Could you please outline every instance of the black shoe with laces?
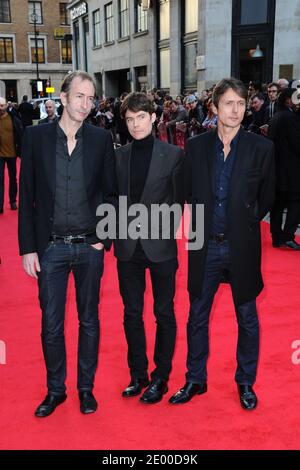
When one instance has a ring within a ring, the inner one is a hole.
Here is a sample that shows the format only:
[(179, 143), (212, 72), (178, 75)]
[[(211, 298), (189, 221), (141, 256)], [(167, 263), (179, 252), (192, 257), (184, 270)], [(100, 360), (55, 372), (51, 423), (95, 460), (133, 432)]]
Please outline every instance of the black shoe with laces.
[(39, 405), (35, 412), (35, 416), (38, 417), (44, 417), (48, 416), (54, 412), (57, 406), (61, 404), (66, 400), (67, 396), (66, 394), (58, 395), (54, 395), (50, 393), (48, 393), (44, 401)]
[(149, 385), (139, 400), (143, 403), (149, 404), (153, 404), (158, 402), (162, 400), (164, 394), (168, 392), (167, 382), (164, 380), (157, 378), (156, 379), (152, 379)]

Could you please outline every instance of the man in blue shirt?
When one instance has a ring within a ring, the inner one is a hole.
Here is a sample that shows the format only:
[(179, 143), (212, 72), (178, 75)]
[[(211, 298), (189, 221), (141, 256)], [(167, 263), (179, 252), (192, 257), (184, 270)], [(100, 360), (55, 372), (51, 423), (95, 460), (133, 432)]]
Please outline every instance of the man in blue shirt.
[(190, 309), (187, 330), (188, 350), (186, 384), (169, 399), (172, 404), (186, 403), (195, 395), (207, 392), (207, 373), (206, 366), (209, 350), (208, 330), (210, 313), (214, 297), (220, 283), (225, 277), (231, 286), (238, 326), (237, 367), (235, 376), (241, 405), (244, 409), (251, 410), (257, 406), (257, 398), (252, 386), (255, 382), (259, 349), (259, 326), (256, 305), (256, 298), (263, 288), (263, 284), (260, 267), (261, 263), (261, 251), (260, 222), (271, 206), (273, 200), (274, 182), (273, 144), (264, 138), (244, 131), (240, 126), (246, 109), (247, 91), (242, 82), (233, 78), (221, 80), (214, 89), (213, 98), (214, 111), (218, 117), (217, 129), (195, 137), (189, 140), (187, 146), (186, 185), (186, 199), (192, 206), (191, 224), (197, 228), (195, 206), (201, 203), (204, 207), (204, 243), (202, 248), (189, 250), (188, 287), (190, 298)]

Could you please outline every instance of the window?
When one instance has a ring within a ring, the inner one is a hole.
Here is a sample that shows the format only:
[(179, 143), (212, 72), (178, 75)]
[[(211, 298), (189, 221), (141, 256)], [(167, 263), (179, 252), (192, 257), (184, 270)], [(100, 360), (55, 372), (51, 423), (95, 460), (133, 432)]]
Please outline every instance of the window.
[(192, 42), (185, 44), (184, 51), (185, 56), (184, 59), (184, 88), (197, 88), (197, 70), (196, 66), (197, 46), (197, 42)]
[(93, 46), (95, 47), (99, 46), (101, 41), (100, 38), (100, 11), (99, 9), (93, 12)]
[(70, 40), (61, 40), (61, 60), (63, 64), (71, 64), (72, 62), (72, 41)]
[(12, 63), (14, 62), (13, 49), (13, 40), (12, 38), (8, 38), (0, 37), (0, 63)]
[(163, 88), (169, 88), (170, 86), (170, 50), (168, 49), (164, 49), (160, 50), (160, 87)]
[[(45, 63), (45, 58), (44, 43), (44, 39), (37, 39), (36, 42), (34, 38), (32, 38), (31, 40), (30, 38), (31, 58), (32, 63), (36, 63), (36, 51), (37, 53), (38, 64), (39, 63)], [(37, 47), (37, 51), (36, 50)]]
[(240, 23), (241, 25), (252, 24), (262, 24), (268, 22), (268, 0), (241, 0), (241, 14)]
[(160, 40), (168, 39), (170, 36), (170, 5), (169, 0), (160, 0), (159, 3), (159, 18)]
[(105, 5), (105, 41), (107, 42), (111, 42), (114, 40), (114, 36), (113, 17), (113, 7), (112, 2)]
[(60, 24), (63, 25), (69, 25), (70, 23), (69, 18), (69, 14), (67, 8), (67, 3), (59, 3), (60, 20)]
[(198, 29), (198, 0), (185, 0), (185, 34), (197, 31)]
[(121, 38), (129, 36), (129, 17), (128, 0), (119, 0), (119, 16), (120, 32), (120, 36)]
[(83, 29), (84, 33), (83, 48), (84, 58), (83, 56), (84, 62), (84, 70), (88, 72), (89, 58), (88, 56), (90, 47), (89, 42), (89, 20), (88, 16), (85, 16), (83, 19)]
[(136, 0), (135, 5), (135, 32), (147, 31), (148, 27), (148, 21), (147, 10), (143, 10), (142, 6), (139, 1), (140, 0)]
[(79, 29), (79, 25), (78, 21), (75, 21), (73, 26), (74, 28), (74, 37), (75, 55), (75, 65), (76, 69), (80, 69), (81, 68), (80, 51), (80, 46)]
[(9, 23), (11, 22), (10, 5), (10, 1), (8, 0), (0, 0), (0, 23)]
[(42, 6), (41, 2), (37, 1), (29, 1), (28, 5), (29, 7), (28, 14), (29, 12), (29, 22), (30, 24), (34, 24), (35, 23), (33, 15), (34, 13), (37, 15), (36, 19), (36, 23), (39, 24), (43, 24), (42, 7)]

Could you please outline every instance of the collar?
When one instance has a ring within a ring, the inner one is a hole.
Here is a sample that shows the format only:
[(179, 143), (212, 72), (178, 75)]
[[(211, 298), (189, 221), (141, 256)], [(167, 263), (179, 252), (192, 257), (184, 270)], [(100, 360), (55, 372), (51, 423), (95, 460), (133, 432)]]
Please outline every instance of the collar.
[[(241, 132), (241, 128), (240, 126), (239, 130), (235, 136), (230, 143), (230, 150), (231, 150), (235, 149)], [(216, 132), (216, 137), (217, 137), (216, 141), (217, 149), (223, 151), (224, 147), (224, 145), (219, 136), (217, 130)]]
[[(67, 139), (67, 137), (64, 131), (60, 125), (58, 121), (57, 124), (57, 133), (58, 137), (63, 139)], [(81, 138), (82, 137), (83, 129), (83, 123), (77, 131), (75, 135), (75, 139), (77, 140)]]

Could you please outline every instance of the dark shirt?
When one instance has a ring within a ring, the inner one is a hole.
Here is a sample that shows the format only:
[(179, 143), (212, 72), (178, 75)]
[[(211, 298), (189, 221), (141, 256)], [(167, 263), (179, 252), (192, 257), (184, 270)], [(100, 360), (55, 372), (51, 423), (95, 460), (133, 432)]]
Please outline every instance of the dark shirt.
[(274, 114), (278, 111), (278, 106), (277, 101), (272, 101), (274, 102), (269, 102), (268, 106), (267, 106), (265, 111), (264, 122), (265, 124), (269, 124), (269, 121), (273, 118)]
[(18, 110), (21, 117), (21, 119), (23, 127), (29, 126), (32, 125), (32, 122), (34, 110), (32, 104), (28, 102), (22, 102), (19, 106)]
[(133, 140), (132, 145), (131, 159), (130, 166), (130, 197), (132, 203), (139, 203), (142, 195), (146, 180), (151, 161), (154, 141), (152, 134), (143, 139), (139, 140)]
[(95, 232), (96, 224), (96, 216), (91, 213), (88, 201), (83, 171), (83, 148), (82, 125), (76, 134), (76, 146), (71, 155), (69, 157), (67, 142), (67, 137), (61, 127), (57, 125), (56, 164), (56, 187), (54, 213), (54, 220), (52, 233), (60, 236), (85, 234)]
[(47, 116), (46, 118), (39, 120), (38, 124), (42, 124), (53, 123), (57, 121), (58, 119), (57, 115), (56, 117), (55, 115), (53, 119), (51, 119)]
[(240, 131), (239, 131), (230, 144), (230, 151), (225, 161), (224, 160), (224, 146), (217, 133), (216, 150), (216, 156), (214, 168), (215, 186), (215, 200), (212, 225), (211, 235), (222, 234), (227, 234), (227, 217), (226, 213), (228, 197), (229, 195), (230, 181), (233, 167), (236, 156), (236, 149)]
[(261, 107), (259, 111), (253, 111), (252, 114), (252, 122), (249, 127), (248, 129), (249, 131), (254, 133), (261, 134), (261, 130), (260, 127), (265, 124), (265, 116), (267, 104), (266, 100)]
[(201, 124), (204, 120), (204, 115), (202, 107), (200, 103), (198, 103), (196, 107), (190, 110), (188, 114), (189, 120), (190, 122), (193, 118), (194, 119), (199, 123)]

